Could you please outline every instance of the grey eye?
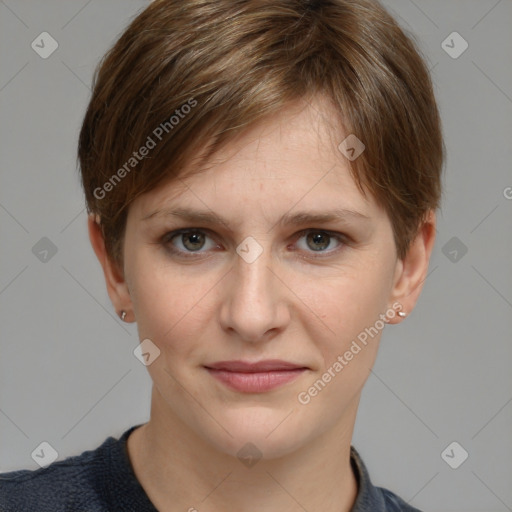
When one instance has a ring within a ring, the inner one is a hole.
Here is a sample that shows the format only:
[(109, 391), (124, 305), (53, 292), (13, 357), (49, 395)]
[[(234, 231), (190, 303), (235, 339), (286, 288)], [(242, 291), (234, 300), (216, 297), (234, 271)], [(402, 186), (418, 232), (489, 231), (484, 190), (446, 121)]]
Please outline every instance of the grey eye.
[(307, 234), (307, 241), (308, 245), (312, 250), (317, 251), (322, 250), (328, 247), (332, 237), (328, 234), (323, 232), (313, 232)]
[[(199, 252), (206, 252), (206, 250), (211, 249), (215, 246), (215, 244), (208, 235), (201, 231), (194, 231), (190, 230), (188, 231), (182, 231), (169, 236), (165, 242), (169, 246), (173, 247), (175, 251), (182, 253)], [(207, 240), (210, 239), (210, 246), (208, 246)]]
[(195, 251), (202, 248), (205, 242), (205, 238), (204, 234), (200, 233), (185, 233), (181, 235), (181, 240), (184, 246), (191, 251)]

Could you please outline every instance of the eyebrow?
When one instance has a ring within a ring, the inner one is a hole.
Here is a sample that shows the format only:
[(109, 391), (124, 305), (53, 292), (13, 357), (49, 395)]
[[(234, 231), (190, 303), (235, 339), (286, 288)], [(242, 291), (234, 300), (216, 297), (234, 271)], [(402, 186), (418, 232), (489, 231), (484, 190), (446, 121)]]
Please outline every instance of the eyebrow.
[[(278, 222), (279, 226), (294, 225), (301, 225), (310, 223), (323, 224), (334, 222), (348, 222), (352, 220), (359, 220), (368, 221), (372, 219), (358, 211), (342, 208), (321, 212), (301, 211), (294, 213), (285, 213)], [(229, 221), (221, 216), (211, 211), (192, 210), (188, 208), (176, 207), (171, 209), (159, 209), (141, 218), (141, 221), (147, 221), (156, 217), (177, 217), (192, 223), (203, 223), (212, 225), (220, 223), (229, 227)]]

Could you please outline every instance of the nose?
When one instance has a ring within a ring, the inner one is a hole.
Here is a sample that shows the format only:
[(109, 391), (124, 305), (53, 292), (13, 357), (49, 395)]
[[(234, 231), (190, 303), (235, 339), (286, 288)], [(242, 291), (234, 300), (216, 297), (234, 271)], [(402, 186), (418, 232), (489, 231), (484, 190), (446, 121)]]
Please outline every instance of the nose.
[(289, 305), (287, 301), (287, 288), (279, 278), (272, 262), (272, 256), (269, 248), (264, 247), (262, 252), (255, 261), (249, 262), (237, 254), (232, 268), (227, 277), (228, 281), (225, 291), (220, 316), (221, 325), (224, 330), (236, 333), (237, 337), (247, 342), (255, 343), (267, 340), (283, 330), (290, 321)]

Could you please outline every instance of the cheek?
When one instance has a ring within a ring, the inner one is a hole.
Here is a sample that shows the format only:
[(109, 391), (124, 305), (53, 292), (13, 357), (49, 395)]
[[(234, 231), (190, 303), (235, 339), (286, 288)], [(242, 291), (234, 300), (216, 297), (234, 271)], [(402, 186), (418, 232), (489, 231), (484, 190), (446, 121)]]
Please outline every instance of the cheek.
[(358, 395), (366, 382), (377, 356), (378, 346), (383, 326), (378, 316), (386, 311), (384, 297), (378, 286), (377, 275), (372, 272), (365, 273), (355, 273), (349, 277), (345, 275), (342, 280), (331, 280), (324, 293), (316, 295), (315, 307), (321, 312), (321, 319), (330, 329), (320, 326), (316, 332), (311, 331), (307, 334), (315, 344), (321, 358), (317, 370), (310, 379), (306, 379), (296, 398), (301, 412), (311, 417), (322, 417), (321, 430), (327, 429), (338, 421), (352, 407), (356, 408)]
[[(378, 336), (372, 328), (388, 307), (386, 300), (389, 292), (387, 284), (388, 280), (385, 268), (381, 265), (368, 264), (363, 268), (354, 267), (350, 270), (331, 275), (328, 279), (297, 281), (298, 296), (304, 301), (302, 308), (311, 321), (303, 324), (305, 329), (310, 330), (309, 335), (321, 352), (325, 367), (331, 366), (338, 356), (349, 350), (354, 340), (359, 339), (362, 350), (352, 359), (367, 367), (374, 359), (378, 341), (382, 328), (381, 321), (377, 324)], [(369, 328), (373, 336), (368, 335)], [(352, 351), (358, 351), (355, 346)], [(363, 341), (367, 341), (366, 347)]]
[(133, 266), (134, 273), (132, 298), (137, 321), (140, 339), (149, 338), (161, 349), (172, 348), (178, 350), (182, 347), (190, 347), (193, 340), (197, 338), (196, 334), (202, 324), (201, 320), (206, 313), (206, 307), (208, 303), (208, 293), (215, 284), (216, 280), (205, 275), (193, 272), (181, 272), (178, 266), (152, 264), (150, 258), (138, 258), (137, 265)]
[(311, 323), (305, 327), (309, 330), (308, 336), (315, 344), (321, 358), (315, 375), (306, 383), (297, 399), (300, 404), (306, 406), (309, 413), (323, 415), (326, 425), (339, 418), (361, 390), (369, 375), (377, 356), (378, 346), (384, 325), (378, 316), (386, 311), (384, 297), (376, 286), (375, 275), (368, 273), (364, 276), (359, 275), (333, 282), (322, 294), (317, 294), (312, 302), (314, 311), (321, 311), (320, 317), (322, 321), (313, 322), (319, 327), (315, 330)]

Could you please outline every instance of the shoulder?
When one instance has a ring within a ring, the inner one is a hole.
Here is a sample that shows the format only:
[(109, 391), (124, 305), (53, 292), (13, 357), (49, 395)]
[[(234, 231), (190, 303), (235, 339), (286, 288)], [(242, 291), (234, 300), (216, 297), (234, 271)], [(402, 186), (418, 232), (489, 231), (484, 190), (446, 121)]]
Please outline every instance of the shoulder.
[(411, 506), (401, 498), (386, 488), (374, 486), (369, 475), (368, 470), (356, 449), (352, 445), (351, 450), (351, 461), (353, 470), (357, 480), (359, 489), (356, 500), (351, 512), (422, 512)]
[(109, 461), (109, 452), (118, 440), (109, 436), (101, 445), (95, 448), (53, 463), (48, 466), (34, 470), (23, 469), (0, 473), (0, 511), (5, 512), (19, 512), (24, 511), (53, 512), (84, 511), (93, 512), (106, 510), (104, 502), (105, 493), (104, 488), (110, 466)]
[(381, 494), (385, 504), (385, 508), (386, 512), (421, 512), (420, 510), (412, 506), (407, 503), (401, 498), (389, 490), (381, 487), (376, 488)]

